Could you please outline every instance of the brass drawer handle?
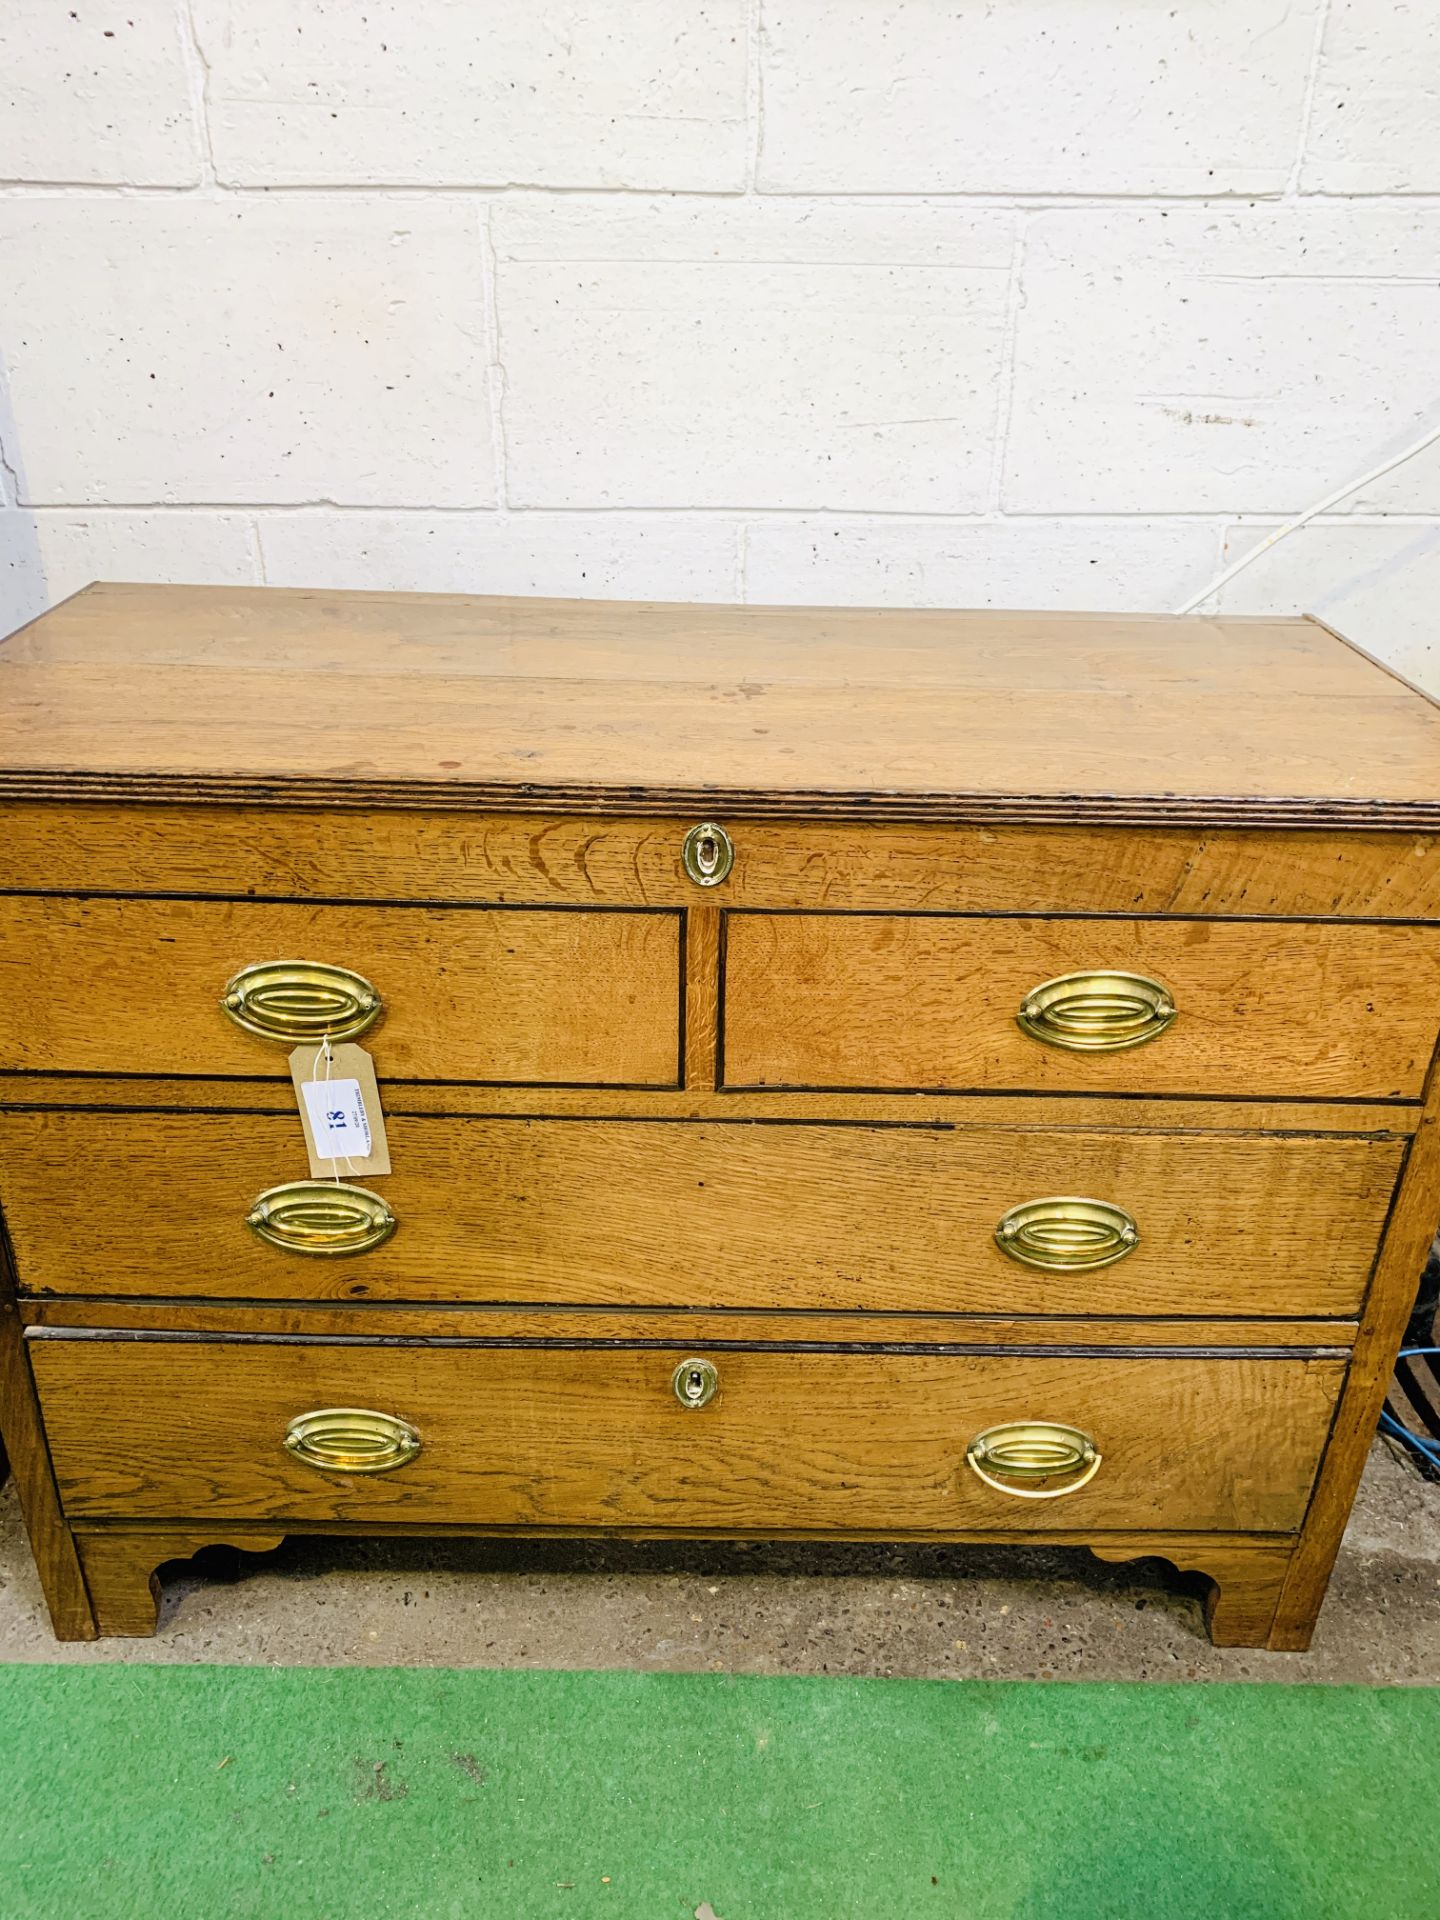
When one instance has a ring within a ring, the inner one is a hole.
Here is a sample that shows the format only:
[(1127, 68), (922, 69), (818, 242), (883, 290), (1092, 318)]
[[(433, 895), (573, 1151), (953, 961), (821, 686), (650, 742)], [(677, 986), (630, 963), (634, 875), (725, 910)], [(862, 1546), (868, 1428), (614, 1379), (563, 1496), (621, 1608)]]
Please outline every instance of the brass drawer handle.
[(398, 1221), (386, 1202), (378, 1195), (360, 1186), (317, 1180), (296, 1181), (267, 1190), (254, 1201), (246, 1223), (265, 1242), (284, 1251), (315, 1256), (338, 1256), (364, 1253), (382, 1244), (395, 1232)]
[(681, 1406), (691, 1410), (707, 1406), (719, 1388), (718, 1371), (712, 1362), (702, 1358), (692, 1357), (684, 1360), (676, 1367), (672, 1376), (672, 1388)]
[(681, 852), (682, 864), (687, 875), (695, 884), (704, 887), (716, 886), (727, 878), (733, 866), (734, 854), (733, 842), (724, 828), (714, 823), (702, 823), (692, 827), (685, 836)]
[[(1061, 1423), (1025, 1421), (999, 1425), (982, 1432), (969, 1443), (965, 1457), (967, 1465), (987, 1485), (997, 1491), (1019, 1497), (1038, 1499), (1061, 1497), (1085, 1487), (1097, 1472), (1103, 1459), (1090, 1437), (1078, 1429)], [(1067, 1484), (1055, 1486), (1040, 1483), (1067, 1476)]]
[(375, 1024), (384, 1008), (381, 996), (366, 978), (348, 969), (322, 962), (278, 961), (253, 964), (236, 973), (226, 985), (220, 1004), (227, 1016), (249, 1033), (292, 1046), (305, 1041), (346, 1040), (361, 1036)]
[(1111, 1203), (1078, 1197), (1054, 1197), (1027, 1202), (1010, 1209), (995, 1227), (994, 1240), (1002, 1252), (1021, 1264), (1048, 1271), (1067, 1272), (1097, 1269), (1124, 1258), (1136, 1249), (1140, 1237), (1136, 1221), (1124, 1209)]
[(349, 1474), (375, 1474), (391, 1471), (410, 1463), (421, 1451), (421, 1437), (414, 1427), (399, 1417), (364, 1409), (339, 1407), (315, 1410), (298, 1416), (289, 1423), (282, 1443), (295, 1460), (319, 1471)]
[(1159, 982), (1137, 974), (1115, 971), (1071, 973), (1035, 986), (1026, 994), (1016, 1018), (1023, 1032), (1048, 1045), (1078, 1051), (1116, 1051), (1143, 1044), (1163, 1034), (1176, 1018), (1177, 1008), (1168, 990)]

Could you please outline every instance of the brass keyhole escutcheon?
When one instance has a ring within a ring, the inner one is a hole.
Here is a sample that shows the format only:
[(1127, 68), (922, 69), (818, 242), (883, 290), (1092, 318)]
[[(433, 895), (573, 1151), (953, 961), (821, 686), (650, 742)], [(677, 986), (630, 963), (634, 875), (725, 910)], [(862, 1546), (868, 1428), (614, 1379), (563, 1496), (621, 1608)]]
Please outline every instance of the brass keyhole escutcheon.
[(734, 844), (725, 829), (714, 823), (701, 823), (691, 828), (685, 837), (682, 847), (682, 863), (688, 877), (698, 886), (711, 887), (722, 883), (730, 874), (734, 859)]
[(682, 1361), (676, 1368), (672, 1377), (672, 1384), (675, 1395), (681, 1406), (690, 1409), (704, 1408), (718, 1391), (718, 1372), (712, 1362), (702, 1358), (692, 1357)]

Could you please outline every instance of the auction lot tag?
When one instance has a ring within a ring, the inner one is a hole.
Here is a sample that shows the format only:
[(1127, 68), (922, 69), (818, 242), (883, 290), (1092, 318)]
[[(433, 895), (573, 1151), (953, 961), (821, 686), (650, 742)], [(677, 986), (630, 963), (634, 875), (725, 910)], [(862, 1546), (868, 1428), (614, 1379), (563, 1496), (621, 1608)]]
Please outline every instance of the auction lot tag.
[(359, 1081), (355, 1078), (338, 1078), (326, 1081), (308, 1081), (301, 1084), (311, 1136), (318, 1157), (328, 1159), (370, 1157), (372, 1136)]
[(373, 1061), (364, 1049), (352, 1043), (314, 1045), (307, 1043), (291, 1052), (289, 1062), (305, 1136), (312, 1177), (348, 1177), (392, 1172)]

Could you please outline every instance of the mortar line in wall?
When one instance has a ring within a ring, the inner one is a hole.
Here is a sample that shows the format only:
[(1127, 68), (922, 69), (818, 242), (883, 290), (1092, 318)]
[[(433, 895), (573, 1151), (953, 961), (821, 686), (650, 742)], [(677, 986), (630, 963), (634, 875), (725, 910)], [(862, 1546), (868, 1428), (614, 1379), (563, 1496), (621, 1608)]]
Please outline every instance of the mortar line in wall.
[[(1266, 526), (1286, 523), (1293, 515), (1285, 508), (1247, 509), (1218, 513), (1213, 510), (1122, 510), (1057, 508), (1053, 509), (1009, 509), (993, 517), (998, 520), (1137, 521), (1190, 525), (1221, 524), (1225, 526)], [(1432, 525), (1440, 521), (1440, 506), (1430, 510), (1331, 512), (1315, 516), (1306, 525), (1319, 527)]]
[(1000, 367), (997, 382), (997, 399), (992, 431), (992, 456), (987, 495), (991, 511), (1001, 512), (1005, 469), (1014, 408), (1014, 395), (1020, 312), (1023, 306), (1023, 274), (1029, 215), (1020, 209), (1016, 214), (1006, 298)]
[(249, 532), (258, 578), (258, 584), (266, 587), (269, 583), (259, 516), (253, 512), (249, 517)]
[(202, 175), (201, 190), (215, 190), (219, 188), (209, 116), (210, 65), (205, 53), (195, 16), (195, 0), (184, 0), (179, 10), (183, 61), (192, 86), (192, 99), (199, 138)]
[[(143, 513), (172, 517), (196, 514), (250, 515), (259, 520), (316, 513), (363, 516), (522, 520), (528, 518), (631, 518), (639, 520), (742, 520), (749, 529), (759, 522), (788, 520), (861, 525), (881, 521), (921, 526), (972, 527), (1059, 523), (1100, 527), (1144, 524), (1177, 528), (1226, 526), (1262, 528), (1286, 522), (1286, 508), (1217, 513), (1212, 509), (1174, 510), (1120, 510), (1065, 508), (987, 510), (970, 513), (874, 508), (785, 507), (750, 504), (710, 506), (594, 505), (575, 506), (471, 504), (358, 503), (323, 499), (293, 502), (213, 501), (11, 502), (11, 509), (34, 515), (81, 514), (91, 517)], [(1317, 515), (1310, 527), (1430, 527), (1440, 525), (1440, 509)]]
[(1325, 38), (1333, 0), (1321, 0), (1317, 15), (1300, 114), (1296, 150), (1286, 189), (1286, 198), (1293, 200), (1301, 197), (1301, 181), (1312, 124)]
[(746, 76), (745, 101), (747, 146), (745, 178), (747, 195), (759, 194), (759, 178), (763, 155), (764, 125), (762, 0), (746, 0)]
[[(0, 198), (181, 200), (199, 198), (259, 202), (289, 197), (398, 199), (536, 199), (586, 198), (600, 202), (711, 202), (730, 205), (747, 197), (745, 188), (610, 187), (506, 183), (300, 182), (257, 184), (205, 180), (176, 184), (0, 178)], [(1291, 197), (1283, 188), (1181, 193), (1124, 193), (964, 192), (939, 189), (910, 192), (767, 191), (750, 196), (760, 201), (860, 208), (920, 208), (944, 205), (1005, 212), (1102, 211), (1190, 208), (1198, 210), (1295, 209), (1309, 204), (1362, 202), (1421, 210), (1440, 203), (1440, 190), (1307, 190)]]
[(741, 605), (748, 603), (749, 522), (742, 520), (736, 523), (735, 584), (736, 598)]
[(508, 474), (508, 449), (504, 419), (505, 377), (501, 348), (498, 288), (498, 257), (493, 236), (493, 205), (487, 203), (481, 213), (482, 279), (487, 361), (486, 380), (490, 411), (492, 458), (497, 507), (502, 514), (508, 511), (509, 497)]
[(168, 200), (179, 201), (214, 198), (219, 184), (203, 177), (186, 183), (160, 184), (72, 181), (44, 179), (0, 179), (0, 198), (20, 202), (27, 200), (66, 200), (91, 198), (105, 200)]

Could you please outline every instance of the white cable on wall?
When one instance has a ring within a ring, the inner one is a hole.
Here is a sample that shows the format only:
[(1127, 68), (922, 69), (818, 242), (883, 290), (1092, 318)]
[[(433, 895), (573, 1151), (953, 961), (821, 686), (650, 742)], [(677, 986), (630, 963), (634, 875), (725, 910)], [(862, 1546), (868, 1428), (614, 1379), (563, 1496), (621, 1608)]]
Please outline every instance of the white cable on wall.
[(1188, 615), (1269, 549), (1317, 516), (1410, 459), (1440, 439), (1440, 423), (1398, 454), (1342, 486), (1269, 535), (1213, 579), (1201, 591), (1174, 610), (1179, 615)]

